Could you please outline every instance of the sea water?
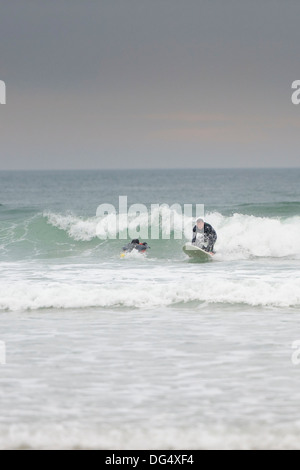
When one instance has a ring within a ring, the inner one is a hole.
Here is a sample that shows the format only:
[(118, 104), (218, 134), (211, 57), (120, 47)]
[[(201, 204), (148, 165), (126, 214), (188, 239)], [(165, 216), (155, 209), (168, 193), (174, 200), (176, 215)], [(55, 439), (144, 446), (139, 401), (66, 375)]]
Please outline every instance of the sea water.
[[(300, 169), (278, 170), (197, 170), (38, 172), (0, 172), (0, 341), (5, 344), (6, 364), (0, 364), (0, 448), (192, 449), (227, 448), (300, 448), (300, 369), (296, 347), (300, 337)], [(98, 205), (105, 203), (118, 207), (119, 196), (127, 196), (129, 204), (205, 204), (205, 220), (214, 226), (218, 234), (215, 260), (210, 263), (201, 264), (190, 261), (181, 249), (188, 237), (165, 239), (147, 240), (152, 249), (145, 255), (119, 256), (125, 240), (102, 240), (97, 237), (97, 228), (103, 221), (96, 216)]]

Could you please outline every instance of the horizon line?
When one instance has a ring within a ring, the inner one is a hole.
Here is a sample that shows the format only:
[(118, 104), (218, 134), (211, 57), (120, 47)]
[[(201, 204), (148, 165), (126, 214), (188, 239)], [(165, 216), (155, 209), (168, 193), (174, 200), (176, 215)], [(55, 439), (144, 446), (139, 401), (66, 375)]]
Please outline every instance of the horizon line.
[(176, 167), (166, 168), (168, 167), (160, 168), (157, 167), (153, 168), (74, 168), (53, 168), (41, 169), (37, 168), (33, 169), (26, 169), (22, 168), (18, 169), (0, 169), (0, 172), (68, 172), (72, 171), (76, 172), (91, 171), (141, 171), (165, 171), (200, 170), (291, 170), (300, 169), (300, 166), (276, 167), (267, 166), (265, 167)]

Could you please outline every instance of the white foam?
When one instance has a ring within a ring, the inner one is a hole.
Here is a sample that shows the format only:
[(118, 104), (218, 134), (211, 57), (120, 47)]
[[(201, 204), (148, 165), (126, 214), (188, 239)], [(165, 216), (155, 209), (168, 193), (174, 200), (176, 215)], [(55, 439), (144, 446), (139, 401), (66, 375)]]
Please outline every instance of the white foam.
[(39, 282), (19, 281), (12, 283), (1, 283), (0, 290), (0, 310), (18, 311), (55, 308), (60, 309), (99, 307), (103, 308), (124, 307), (148, 309), (163, 306), (167, 307), (180, 303), (199, 302), (233, 304), (245, 304), (253, 306), (291, 307), (300, 305), (300, 278), (267, 279), (268, 277), (236, 279), (225, 279), (210, 275), (204, 279), (200, 277), (194, 282), (180, 280), (168, 282), (115, 282), (97, 286), (93, 284), (46, 283)]
[(291, 450), (300, 448), (299, 439), (299, 425), (294, 424), (270, 426), (254, 424), (246, 427), (219, 425), (198, 425), (191, 428), (185, 427), (165, 427), (157, 428), (149, 426), (145, 427), (138, 425), (123, 428), (119, 426), (103, 428), (95, 426), (81, 427), (75, 424), (71, 426), (62, 424), (44, 425), (11, 425), (0, 429), (0, 449), (86, 449), (121, 450), (164, 449), (168, 450), (185, 449), (189, 450), (198, 449), (222, 449), (227, 450), (231, 449), (242, 450), (248, 449), (252, 450), (261, 449), (271, 450), (282, 449)]
[(62, 230), (66, 231), (70, 237), (77, 241), (89, 241), (96, 237), (96, 232), (97, 222), (96, 218), (91, 218), (85, 220), (81, 218), (70, 214), (68, 215), (63, 215), (50, 212), (46, 212), (43, 216), (47, 218), (49, 224)]
[(272, 257), (276, 258), (285, 257), (300, 257), (300, 217), (294, 217), (287, 219), (274, 219), (235, 214), (230, 217), (225, 217), (217, 213), (213, 213), (208, 216), (210, 222), (216, 229), (218, 233), (218, 241), (215, 249), (224, 257), (228, 259), (246, 259), (250, 257)]

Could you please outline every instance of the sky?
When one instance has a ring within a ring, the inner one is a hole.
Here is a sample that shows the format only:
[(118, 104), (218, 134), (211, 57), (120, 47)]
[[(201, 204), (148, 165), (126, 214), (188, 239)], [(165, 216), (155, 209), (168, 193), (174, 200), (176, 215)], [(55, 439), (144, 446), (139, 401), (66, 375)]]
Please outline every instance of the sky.
[(0, 104), (0, 170), (28, 169), (211, 168), (254, 167), (299, 167), (300, 106), (292, 104), (292, 83), (300, 78), (300, 0), (157, 0), (0, 0), (0, 79), (6, 83), (6, 105)]

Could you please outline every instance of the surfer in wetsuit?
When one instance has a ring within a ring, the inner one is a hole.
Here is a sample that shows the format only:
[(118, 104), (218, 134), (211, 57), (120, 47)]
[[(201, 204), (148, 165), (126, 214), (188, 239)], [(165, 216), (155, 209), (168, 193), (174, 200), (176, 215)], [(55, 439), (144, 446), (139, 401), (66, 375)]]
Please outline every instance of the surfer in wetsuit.
[[(217, 240), (217, 234), (211, 225), (203, 221), (203, 219), (197, 219), (196, 225), (193, 229), (194, 236), (193, 237), (192, 243), (198, 246), (205, 251), (210, 253), (214, 253), (214, 246)], [(198, 233), (202, 235), (198, 241), (197, 239)]]
[(139, 252), (143, 253), (147, 250), (151, 248), (149, 246), (145, 241), (144, 243), (140, 243), (139, 239), (134, 239), (127, 245), (123, 247), (123, 252), (133, 252), (131, 251), (136, 250)]

